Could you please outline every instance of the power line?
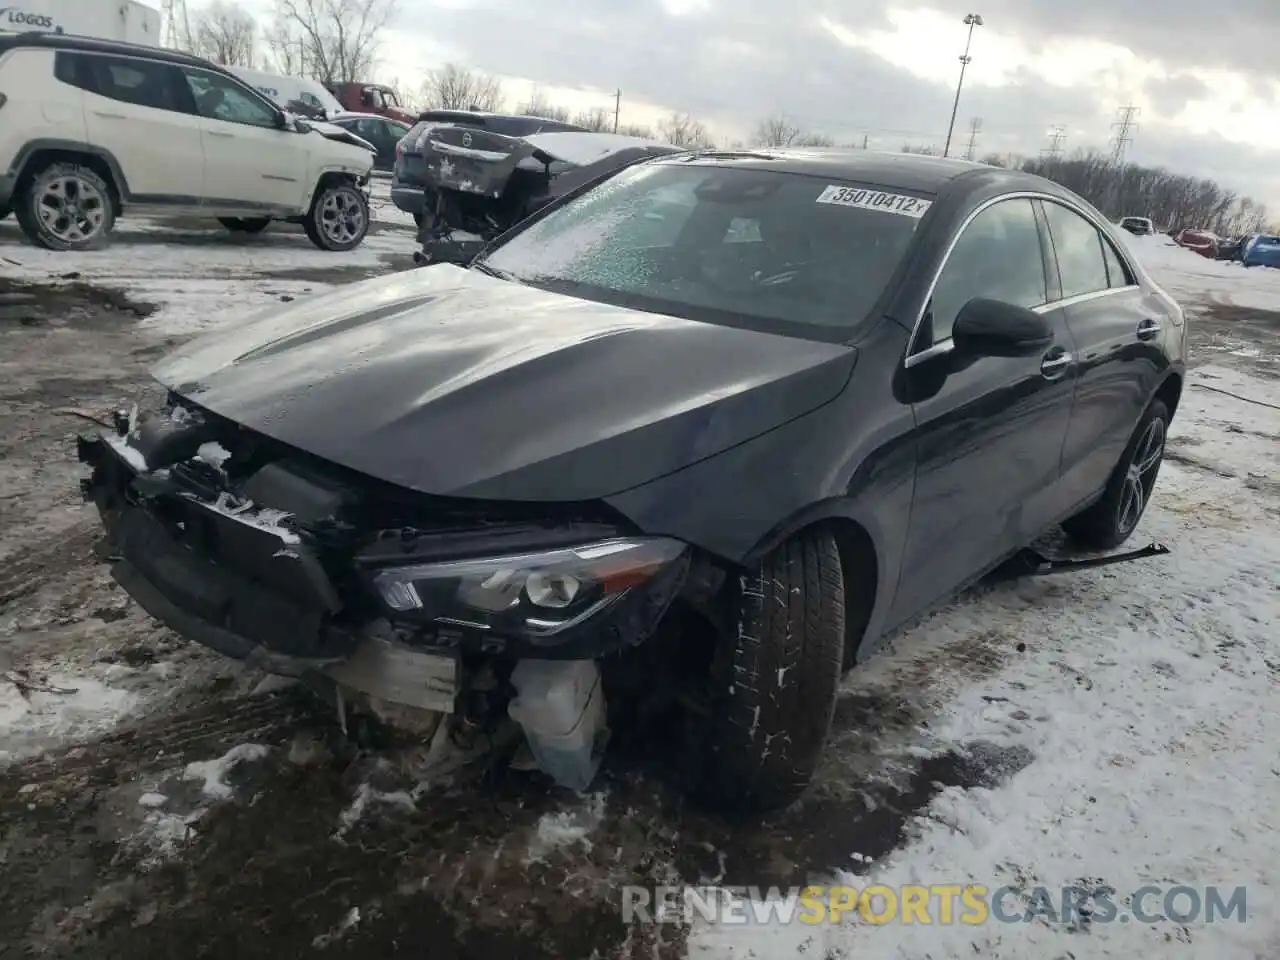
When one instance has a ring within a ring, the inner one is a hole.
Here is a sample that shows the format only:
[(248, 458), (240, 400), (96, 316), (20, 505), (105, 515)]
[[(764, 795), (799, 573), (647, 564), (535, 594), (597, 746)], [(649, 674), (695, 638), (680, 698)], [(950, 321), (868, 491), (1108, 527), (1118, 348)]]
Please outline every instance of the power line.
[(1140, 108), (1129, 104), (1118, 111), (1118, 119), (1112, 126), (1116, 133), (1112, 140), (1111, 164), (1118, 167), (1123, 161), (1124, 154), (1127, 147), (1133, 140), (1133, 135), (1139, 128), (1136, 118), (1140, 112)]
[(968, 141), (965, 152), (965, 159), (971, 161), (974, 159), (976, 143), (977, 139), (982, 127), (982, 118), (976, 117), (970, 121), (970, 132)]

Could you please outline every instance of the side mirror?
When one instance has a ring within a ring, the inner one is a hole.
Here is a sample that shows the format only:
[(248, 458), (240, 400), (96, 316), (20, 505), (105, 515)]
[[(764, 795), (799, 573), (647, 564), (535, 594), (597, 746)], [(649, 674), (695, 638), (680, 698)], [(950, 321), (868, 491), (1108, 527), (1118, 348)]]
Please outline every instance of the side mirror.
[(294, 121), (293, 127), (293, 131), (297, 133), (304, 134), (311, 132), (313, 128), (308, 122), (299, 118)]
[(966, 303), (961, 309), (953, 325), (952, 337), (956, 351), (970, 356), (989, 357), (1013, 357), (1030, 356), (1042, 351), (1052, 344), (1054, 338), (1051, 326), (1043, 316), (1027, 308), (992, 299), (976, 298)]

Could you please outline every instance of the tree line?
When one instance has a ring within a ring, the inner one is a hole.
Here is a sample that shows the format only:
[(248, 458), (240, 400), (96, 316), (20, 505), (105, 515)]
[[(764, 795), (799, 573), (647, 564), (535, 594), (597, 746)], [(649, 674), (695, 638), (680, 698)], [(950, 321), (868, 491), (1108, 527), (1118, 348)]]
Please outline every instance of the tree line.
[[(368, 80), (374, 74), (382, 33), (398, 12), (399, 0), (274, 0), (266, 29), (236, 0), (211, 0), (196, 10), (185, 28), (185, 45), (190, 51), (224, 65), (253, 67), (313, 78), (327, 84)], [(1128, 215), (1147, 216), (1162, 229), (1198, 226), (1226, 236), (1265, 231), (1273, 232), (1265, 205), (1209, 179), (1174, 173), (1164, 168), (1115, 162), (1097, 150), (1082, 150), (1067, 158), (988, 154), (980, 162), (1042, 175), (1081, 195), (1113, 220)], [(691, 148), (826, 147), (838, 145), (833, 138), (779, 113), (760, 120), (748, 138), (720, 142), (703, 122), (689, 113), (674, 111), (653, 126), (624, 123), (615, 103), (573, 111), (553, 102), (540, 87), (512, 102), (499, 79), (456, 64), (445, 64), (429, 72), (417, 90), (392, 82), (401, 102), (412, 109), (440, 108), (520, 113), (568, 122), (592, 131), (615, 132)], [(904, 144), (901, 152), (937, 155), (932, 146)], [(867, 147), (867, 138), (841, 146)]]

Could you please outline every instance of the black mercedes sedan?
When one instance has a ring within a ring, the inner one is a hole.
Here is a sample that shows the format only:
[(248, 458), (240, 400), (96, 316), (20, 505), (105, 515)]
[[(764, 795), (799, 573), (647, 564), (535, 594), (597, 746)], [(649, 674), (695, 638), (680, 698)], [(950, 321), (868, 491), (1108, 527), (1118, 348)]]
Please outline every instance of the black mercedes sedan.
[(1184, 314), (1130, 254), (1117, 229), (1075, 194), (1036, 176), (959, 161), (859, 151), (772, 151), (678, 155), (645, 161), (559, 199), (492, 242), (469, 268), (444, 264), (370, 280), (289, 305), (192, 343), (158, 365), (155, 402), (119, 415), (116, 430), (80, 438), (80, 458), (93, 466), (82, 488), (103, 514), (116, 578), (147, 611), (182, 634), (231, 656), (318, 681), (345, 710), (361, 699), (440, 713), (443, 726), (521, 723), (544, 767), (571, 781), (565, 757), (600, 743), (577, 732), (637, 696), (667, 696), (678, 705), (690, 789), (734, 807), (777, 808), (801, 794), (819, 762), (843, 671), (866, 659), (896, 628), (976, 581), (1057, 525), (1091, 550), (1112, 550), (1133, 534), (1151, 497), (1185, 376)]

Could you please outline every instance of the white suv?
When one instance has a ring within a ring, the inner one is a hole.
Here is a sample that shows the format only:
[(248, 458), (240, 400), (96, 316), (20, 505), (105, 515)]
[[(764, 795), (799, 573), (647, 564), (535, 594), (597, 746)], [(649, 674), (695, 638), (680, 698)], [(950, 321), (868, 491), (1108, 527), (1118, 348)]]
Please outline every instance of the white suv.
[(10, 207), (30, 240), (54, 250), (83, 250), (103, 244), (121, 211), (211, 216), (231, 230), (256, 234), (275, 218), (303, 224), (309, 238), (322, 249), (341, 251), (359, 246), (369, 228), (368, 185), (374, 148), (340, 128), (300, 121), (224, 69), (198, 57), (172, 51), (65, 35), (24, 34), (0, 38), (0, 214)]

